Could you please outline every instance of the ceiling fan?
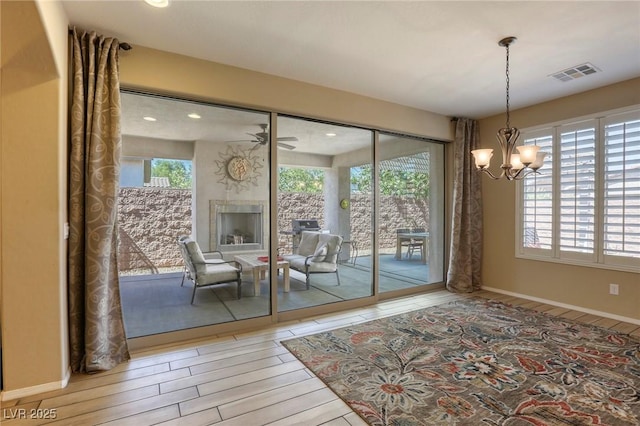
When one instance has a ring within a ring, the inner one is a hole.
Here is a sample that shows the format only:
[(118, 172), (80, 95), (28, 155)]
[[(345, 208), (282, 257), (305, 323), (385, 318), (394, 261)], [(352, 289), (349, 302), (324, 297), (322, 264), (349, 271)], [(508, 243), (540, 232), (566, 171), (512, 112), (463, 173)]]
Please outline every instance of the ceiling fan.
[[(231, 142), (250, 142), (257, 143), (256, 147), (262, 145), (266, 145), (269, 140), (268, 124), (261, 123), (259, 125), (262, 131), (255, 133), (246, 133), (255, 139), (248, 140), (230, 141)], [(282, 142), (287, 141), (292, 141), (290, 142), (298, 141), (298, 138), (293, 136), (289, 137), (277, 137), (278, 147), (290, 150), (297, 148), (295, 146), (288, 144)]]

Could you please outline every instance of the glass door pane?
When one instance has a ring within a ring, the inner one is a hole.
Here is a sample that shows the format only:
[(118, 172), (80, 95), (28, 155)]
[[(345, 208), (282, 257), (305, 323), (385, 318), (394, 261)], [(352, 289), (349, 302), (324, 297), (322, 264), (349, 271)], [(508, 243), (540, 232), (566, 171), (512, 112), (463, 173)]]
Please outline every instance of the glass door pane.
[[(119, 212), (120, 231), (119, 260), (122, 304), (127, 337), (134, 338), (270, 315), (269, 281), (264, 279), (264, 265), (256, 261), (259, 256), (266, 255), (269, 245), (269, 155), (263, 131), (269, 125), (269, 115), (265, 113), (218, 106), (165, 97), (125, 92), (122, 96), (122, 131), (123, 139)], [(225, 275), (238, 261), (243, 265), (239, 295), (235, 273)], [(185, 256), (193, 261), (194, 271), (186, 267)], [(190, 244), (179, 245), (179, 237), (188, 237)], [(181, 247), (189, 249), (186, 256)], [(209, 285), (221, 280), (221, 284)]]
[(444, 177), (444, 145), (411, 138), (388, 134), (379, 134), (380, 151), (378, 181), (380, 197), (378, 236), (379, 288), (381, 293), (412, 288), (443, 281)]
[(371, 249), (372, 233), (372, 194), (369, 186), (366, 192), (354, 192), (352, 183), (353, 169), (362, 168), (361, 175), (371, 177), (372, 132), (354, 127), (323, 123), (296, 118), (279, 116), (277, 125), (279, 142), (278, 157), (278, 242), (280, 255), (290, 266), (290, 291), (278, 291), (278, 311), (286, 311), (354, 299), (372, 295)]

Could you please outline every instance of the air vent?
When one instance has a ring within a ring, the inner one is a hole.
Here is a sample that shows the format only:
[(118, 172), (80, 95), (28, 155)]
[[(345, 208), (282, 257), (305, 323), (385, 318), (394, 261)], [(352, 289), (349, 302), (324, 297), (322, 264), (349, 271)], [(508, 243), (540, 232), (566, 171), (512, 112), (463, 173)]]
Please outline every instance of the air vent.
[(590, 63), (585, 63), (550, 75), (560, 81), (565, 82), (580, 78), (601, 71)]

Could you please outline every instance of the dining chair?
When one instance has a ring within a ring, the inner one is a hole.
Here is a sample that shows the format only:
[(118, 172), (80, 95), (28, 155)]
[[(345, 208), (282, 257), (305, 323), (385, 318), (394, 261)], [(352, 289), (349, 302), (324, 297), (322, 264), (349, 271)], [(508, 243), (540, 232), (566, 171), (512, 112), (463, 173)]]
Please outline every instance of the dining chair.
[[(407, 258), (411, 259), (413, 255), (416, 250), (420, 252), (421, 259), (424, 254), (424, 241), (421, 237), (420, 239), (416, 238), (411, 238), (408, 243)], [(425, 228), (413, 228), (410, 232), (415, 234), (420, 233), (424, 233), (426, 232)]]

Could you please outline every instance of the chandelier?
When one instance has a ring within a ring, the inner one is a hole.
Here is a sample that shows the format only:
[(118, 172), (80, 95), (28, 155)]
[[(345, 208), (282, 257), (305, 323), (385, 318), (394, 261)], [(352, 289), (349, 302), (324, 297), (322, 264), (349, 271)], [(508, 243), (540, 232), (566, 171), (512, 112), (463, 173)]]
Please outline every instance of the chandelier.
[[(518, 129), (510, 126), (509, 67), (509, 46), (516, 41), (516, 37), (508, 37), (499, 41), (499, 45), (506, 48), (506, 127), (499, 129), (496, 135), (502, 152), (502, 163), (501, 167), (502, 171), (499, 176), (495, 176), (489, 169), (491, 157), (493, 156), (493, 149), (480, 149), (472, 150), (477, 170), (485, 173), (493, 179), (519, 180), (532, 173), (538, 173), (538, 169), (542, 167), (546, 153), (544, 152), (539, 152), (540, 147), (532, 145), (515, 146), (520, 133)], [(514, 153), (514, 148), (518, 150), (518, 153)]]

